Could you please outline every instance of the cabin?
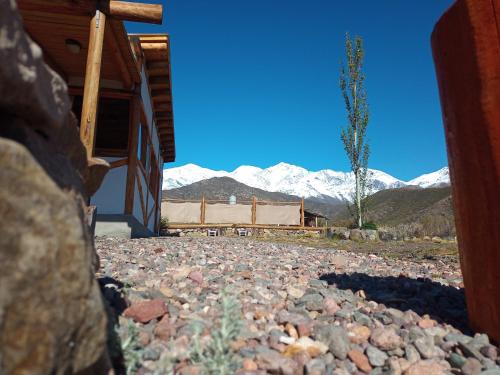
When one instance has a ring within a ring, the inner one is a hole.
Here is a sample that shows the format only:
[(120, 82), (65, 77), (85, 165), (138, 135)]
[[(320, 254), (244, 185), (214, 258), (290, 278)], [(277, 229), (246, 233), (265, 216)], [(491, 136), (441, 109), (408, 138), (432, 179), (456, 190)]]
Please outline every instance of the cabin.
[(45, 62), (66, 81), (74, 112), (78, 120), (80, 137), (86, 149), (89, 164), (96, 158), (105, 159), (111, 166), (100, 188), (90, 199), (89, 205), (96, 207), (97, 218), (95, 234), (129, 237), (145, 237), (159, 234), (160, 224), (161, 191), (163, 164), (175, 161), (175, 146), (171, 84), (170, 39), (167, 34), (127, 34), (123, 21), (162, 23), (163, 9), (161, 5), (109, 0), (105, 1), (85, 0), (18, 0), (18, 6), (23, 19), (25, 29), (42, 50)]
[(328, 226), (328, 218), (325, 216), (315, 212), (313, 212), (310, 210), (304, 210), (304, 225), (307, 227), (321, 227)]

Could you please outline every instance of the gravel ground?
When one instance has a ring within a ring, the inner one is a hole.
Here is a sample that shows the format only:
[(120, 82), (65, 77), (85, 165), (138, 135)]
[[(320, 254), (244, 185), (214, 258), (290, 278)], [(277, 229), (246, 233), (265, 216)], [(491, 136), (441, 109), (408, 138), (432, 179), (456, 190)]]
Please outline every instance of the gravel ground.
[(99, 280), (110, 307), (110, 322), (115, 324), (116, 335), (110, 345), (120, 343), (122, 350), (111, 351), (117, 367), (123, 356), (129, 373), (150, 374), (332, 374), (477, 374), (500, 375), (499, 349), (483, 334), (475, 334), (468, 329), (460, 270), (456, 262), (436, 257), (428, 261), (395, 260), (372, 254), (313, 248), (287, 243), (270, 243), (241, 238), (185, 238), (156, 238), (136, 240), (97, 239), (96, 243), (101, 262)]

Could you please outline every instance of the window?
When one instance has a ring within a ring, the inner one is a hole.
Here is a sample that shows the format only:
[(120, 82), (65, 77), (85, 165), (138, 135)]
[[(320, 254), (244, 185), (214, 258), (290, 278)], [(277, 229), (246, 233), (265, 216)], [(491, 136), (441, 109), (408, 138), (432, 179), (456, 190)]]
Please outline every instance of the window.
[[(94, 155), (99, 156), (128, 156), (128, 151), (129, 126), (130, 108), (130, 101), (127, 99), (105, 98), (101, 97), (99, 101)], [(76, 95), (73, 100), (73, 110), (78, 120), (78, 126), (80, 122), (82, 107), (82, 95)]]

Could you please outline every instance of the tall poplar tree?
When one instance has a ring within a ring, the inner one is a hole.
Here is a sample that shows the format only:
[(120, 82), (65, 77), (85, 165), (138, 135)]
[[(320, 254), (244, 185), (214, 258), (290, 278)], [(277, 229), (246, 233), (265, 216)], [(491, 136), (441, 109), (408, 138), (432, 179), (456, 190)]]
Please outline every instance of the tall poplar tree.
[(345, 47), (347, 62), (347, 67), (342, 62), (340, 72), (340, 87), (344, 99), (348, 117), (348, 125), (341, 129), (341, 136), (347, 156), (348, 156), (355, 179), (354, 201), (355, 217), (357, 226), (361, 228), (363, 224), (363, 217), (364, 211), (363, 202), (366, 196), (368, 161), (370, 153), (370, 148), (365, 138), (369, 117), (369, 113), (364, 82), (365, 77), (362, 70), (364, 57), (363, 41), (361, 37), (357, 36), (352, 41), (348, 34), (346, 34)]

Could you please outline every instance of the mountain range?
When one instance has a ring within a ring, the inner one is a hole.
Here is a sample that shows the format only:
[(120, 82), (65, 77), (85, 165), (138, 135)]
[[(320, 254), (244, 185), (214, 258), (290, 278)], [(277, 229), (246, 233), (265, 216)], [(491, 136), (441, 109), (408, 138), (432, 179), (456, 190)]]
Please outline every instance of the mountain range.
[[(270, 192), (277, 192), (295, 196), (307, 198), (330, 203), (350, 201), (353, 195), (354, 177), (351, 172), (341, 172), (328, 169), (317, 171), (309, 171), (301, 167), (285, 163), (280, 163), (274, 166), (264, 169), (252, 166), (241, 166), (231, 172), (207, 169), (194, 164), (189, 164), (179, 167), (165, 169), (163, 177), (163, 190), (169, 190), (179, 188), (193, 183), (218, 177), (228, 177), (250, 187)], [(438, 171), (420, 176), (408, 181), (398, 179), (382, 171), (369, 169), (370, 183), (370, 195), (382, 190), (416, 186), (425, 188), (449, 185), (449, 172), (447, 166)]]

